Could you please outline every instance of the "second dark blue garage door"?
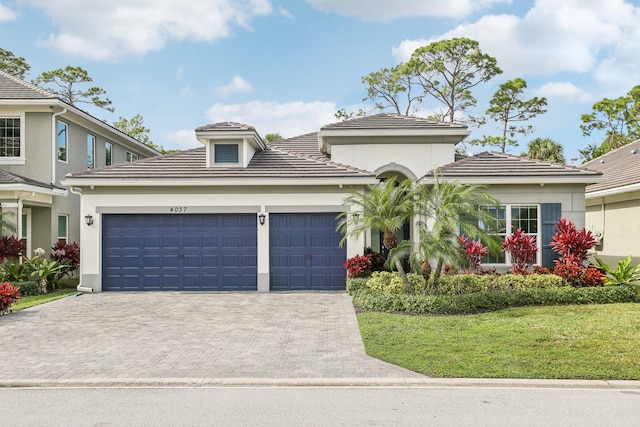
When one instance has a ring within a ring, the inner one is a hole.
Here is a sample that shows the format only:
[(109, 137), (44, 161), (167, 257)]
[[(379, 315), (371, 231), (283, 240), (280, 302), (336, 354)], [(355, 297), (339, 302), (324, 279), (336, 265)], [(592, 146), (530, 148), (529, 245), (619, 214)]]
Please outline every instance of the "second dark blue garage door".
[(340, 247), (339, 243), (342, 237), (336, 230), (336, 217), (339, 213), (293, 213), (289, 214), (270, 214), (270, 290), (344, 290), (346, 273), (343, 265), (346, 259), (346, 247)]
[(103, 250), (103, 263), (102, 286), (104, 290), (257, 290), (257, 223), (255, 214), (195, 214), (191, 215), (135, 214), (106, 214), (102, 216)]

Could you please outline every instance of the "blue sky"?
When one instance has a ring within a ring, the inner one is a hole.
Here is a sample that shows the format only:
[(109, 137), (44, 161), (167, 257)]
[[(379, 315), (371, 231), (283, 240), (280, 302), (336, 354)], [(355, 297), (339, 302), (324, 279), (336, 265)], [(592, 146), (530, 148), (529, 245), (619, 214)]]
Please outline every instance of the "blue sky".
[[(579, 127), (581, 114), (590, 113), (593, 103), (605, 97), (620, 97), (640, 82), (640, 1), (606, 0), (395, 0), (199, 0), (0, 0), (0, 47), (26, 58), (31, 67), (29, 80), (46, 70), (72, 65), (84, 67), (113, 102), (115, 113), (79, 105), (100, 119), (111, 121), (141, 113), (155, 143), (168, 148), (190, 148), (198, 146), (192, 130), (204, 124), (230, 120), (254, 125), (261, 135), (277, 132), (287, 137), (318, 130), (322, 125), (336, 121), (333, 115), (337, 109), (358, 110), (364, 93), (361, 76), (406, 60), (415, 48), (435, 40), (456, 37), (468, 37), (479, 41), (484, 52), (496, 57), (504, 73), (473, 92), (479, 102), (474, 114), (482, 113), (500, 83), (519, 76), (528, 82), (527, 97), (547, 96), (549, 112), (531, 121), (536, 132), (520, 139), (520, 146), (509, 150), (519, 155), (533, 137), (550, 137), (564, 144), (567, 159), (576, 158), (578, 149), (601, 139), (601, 135), (583, 136)], [(471, 138), (498, 133), (493, 124), (473, 131)], [(439, 108), (435, 101), (425, 101), (419, 114), (427, 114)], [(473, 146), (471, 152), (484, 150)]]

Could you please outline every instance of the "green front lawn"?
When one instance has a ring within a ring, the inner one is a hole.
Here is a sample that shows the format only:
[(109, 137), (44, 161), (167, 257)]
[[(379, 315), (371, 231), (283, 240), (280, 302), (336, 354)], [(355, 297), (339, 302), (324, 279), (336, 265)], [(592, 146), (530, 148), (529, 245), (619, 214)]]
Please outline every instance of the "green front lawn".
[(71, 289), (67, 288), (54, 291), (47, 294), (43, 294), (34, 296), (29, 296), (23, 297), (17, 300), (11, 307), (14, 312), (59, 299), (71, 294), (78, 292), (76, 289)]
[(468, 316), (416, 316), (370, 312), (358, 314), (358, 318), (367, 353), (374, 357), (430, 376), (441, 377), (504, 378), (640, 379), (640, 303), (620, 303), (620, 304), (525, 307)]

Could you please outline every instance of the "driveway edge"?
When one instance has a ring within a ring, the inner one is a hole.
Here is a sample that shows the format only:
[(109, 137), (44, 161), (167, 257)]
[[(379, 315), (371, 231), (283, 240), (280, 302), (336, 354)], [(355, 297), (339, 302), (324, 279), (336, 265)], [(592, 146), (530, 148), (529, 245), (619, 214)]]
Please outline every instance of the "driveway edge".
[(477, 379), (455, 378), (430, 378), (423, 378), (99, 378), (77, 379), (22, 379), (0, 380), (0, 388), (46, 388), (83, 387), (104, 388), (113, 387), (117, 388), (134, 387), (297, 387), (392, 387), (415, 388), (455, 388), (466, 387), (489, 388), (534, 388), (640, 390), (640, 381), (614, 380), (551, 380), (529, 379)]

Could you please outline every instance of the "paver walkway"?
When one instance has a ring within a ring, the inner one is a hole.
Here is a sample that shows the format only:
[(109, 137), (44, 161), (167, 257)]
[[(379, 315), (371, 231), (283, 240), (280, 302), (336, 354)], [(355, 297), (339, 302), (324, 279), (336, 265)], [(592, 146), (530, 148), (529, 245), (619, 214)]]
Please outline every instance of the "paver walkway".
[(0, 385), (11, 380), (74, 380), (144, 378), (168, 379), (198, 378), (424, 378), (421, 375), (366, 356), (350, 297), (344, 293), (249, 293), (123, 292), (113, 293), (85, 294), (69, 297), (0, 318)]

